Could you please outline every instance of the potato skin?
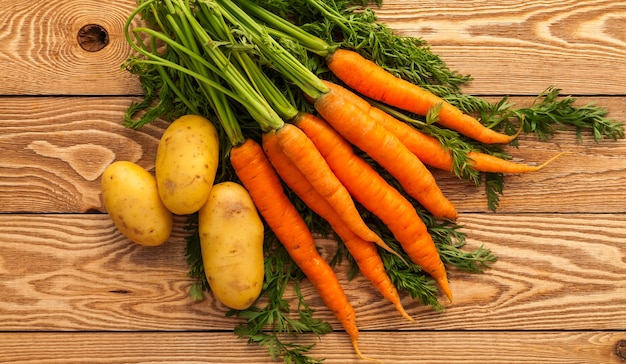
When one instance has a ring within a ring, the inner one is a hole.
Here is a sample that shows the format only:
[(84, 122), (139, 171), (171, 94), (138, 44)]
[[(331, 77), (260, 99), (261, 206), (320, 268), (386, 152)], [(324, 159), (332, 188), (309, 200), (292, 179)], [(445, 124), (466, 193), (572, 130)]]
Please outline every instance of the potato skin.
[(199, 211), (198, 218), (202, 255), (205, 273), (212, 292), (219, 301), (229, 308), (240, 310), (250, 307), (259, 296), (263, 284), (264, 274), (264, 258), (263, 251), (264, 227), (250, 196), (245, 188), (237, 183), (229, 182), (224, 182), (215, 185), (206, 204)]
[(197, 115), (184, 115), (171, 123), (162, 135), (157, 149), (155, 171), (159, 194), (165, 206), (174, 214), (183, 215), (195, 213), (205, 204), (213, 185), (219, 160), (219, 138), (215, 126), (207, 119)]
[(104, 207), (118, 229), (124, 236), (136, 243), (147, 246), (156, 246), (165, 242), (170, 236), (173, 225), (173, 215), (162, 203), (158, 194), (155, 178), (144, 168), (134, 163), (127, 161), (116, 161), (109, 165), (104, 171), (101, 178), (101, 190)]

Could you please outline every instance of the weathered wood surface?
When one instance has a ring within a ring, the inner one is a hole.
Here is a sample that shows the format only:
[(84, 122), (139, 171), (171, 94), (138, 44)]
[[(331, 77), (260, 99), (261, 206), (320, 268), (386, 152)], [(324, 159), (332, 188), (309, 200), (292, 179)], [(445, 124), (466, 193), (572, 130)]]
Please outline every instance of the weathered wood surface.
[[(237, 321), (224, 316), (224, 308), (210, 298), (197, 302), (186, 296), (190, 285), (184, 253), (184, 218), (177, 219), (175, 232), (168, 244), (150, 249), (135, 246), (120, 236), (101, 208), (98, 179), (105, 165), (116, 159), (133, 160), (152, 168), (156, 145), (166, 123), (157, 123), (134, 132), (119, 125), (124, 111), (142, 90), (119, 66), (131, 52), (123, 39), (122, 25), (135, 4), (132, 0), (114, 1), (57, 0), (24, 2), (11, 0), (0, 11), (0, 75), (0, 218), (0, 361), (10, 363), (98, 362), (105, 363), (189, 362), (218, 363), (271, 363), (264, 349), (248, 345), (231, 332)], [(443, 173), (435, 173), (444, 190), (458, 207), (470, 247), (488, 246), (501, 260), (482, 276), (449, 271), (456, 301), (439, 314), (406, 298), (403, 302), (417, 323), (406, 323), (361, 277), (348, 283), (342, 266), (338, 272), (356, 309), (362, 333), (361, 346), (366, 353), (389, 363), (450, 363), (619, 363), (626, 359), (626, 185), (626, 140), (594, 142), (588, 134), (579, 143), (570, 129), (545, 142), (523, 137), (513, 155), (528, 162), (540, 162), (560, 151), (572, 152), (537, 174), (508, 176), (499, 212), (488, 212), (482, 191)], [(532, 96), (551, 84), (579, 97), (580, 104), (591, 102), (607, 107), (615, 119), (626, 122), (626, 1), (419, 1), (394, 0), (378, 10), (379, 18), (404, 34), (425, 38), (452, 68), (475, 77), (465, 91), (483, 95), (513, 95), (515, 103), (530, 105)], [(320, 339), (313, 353), (331, 363), (357, 362), (346, 337), (309, 285), (303, 290), (319, 314), (339, 330)], [(110, 44), (98, 52), (86, 52), (77, 43), (77, 31), (86, 24), (100, 24), (108, 31)], [(319, 239), (324, 254), (332, 255), (333, 241)], [(304, 336), (302, 342), (318, 342), (314, 337)]]
[[(126, 108), (136, 97), (8, 97), (0, 99), (0, 109), (4, 111), (0, 121), (0, 141), (3, 151), (0, 179), (5, 182), (0, 184), (0, 212), (73, 212), (102, 211), (99, 195), (99, 175), (112, 160), (119, 159), (136, 161), (147, 168), (152, 168), (159, 136), (167, 125), (163, 121), (135, 130), (126, 129), (119, 123)], [(540, 173), (508, 176), (504, 193), (499, 212), (626, 212), (626, 176), (623, 172), (626, 168), (626, 144), (622, 140), (595, 143), (590, 134), (583, 134), (583, 141), (577, 142), (574, 130), (568, 130), (558, 134), (548, 142), (525, 136), (521, 136), (519, 149), (509, 148), (510, 153), (519, 161), (538, 164), (563, 151), (569, 152)], [(483, 189), (474, 187), (445, 172), (434, 171), (444, 190), (461, 212), (488, 211)], [(626, 120), (625, 97), (579, 97), (580, 105), (593, 102), (611, 110), (611, 116), (619, 120)], [(514, 97), (510, 100), (522, 106), (531, 103), (528, 98)]]
[[(419, 363), (446, 364), (450, 363), (485, 364), (519, 363), (616, 364), (622, 363), (618, 357), (607, 353), (624, 351), (623, 344), (616, 347), (615, 342), (623, 338), (623, 334), (608, 332), (522, 332), (512, 335), (508, 332), (473, 332), (469, 333), (437, 331), (417, 331), (413, 332), (364, 332), (361, 336), (362, 346), (383, 348), (388, 363), (408, 364)], [(211, 333), (183, 332), (174, 334), (161, 332), (151, 333), (121, 333), (104, 335), (99, 333), (84, 332), (35, 334), (29, 333), (0, 334), (0, 347), (3, 351), (3, 362), (49, 364), (62, 363), (198, 363), (253, 364), (260, 363), (266, 354), (258, 347), (249, 347), (239, 351), (241, 340), (228, 333)], [(350, 343), (343, 334), (335, 333), (326, 336), (313, 350), (313, 354), (326, 359), (326, 363), (352, 363)]]
[(420, 1), (418, 5), (404, 0), (384, 1), (385, 7), (378, 13), (380, 18), (402, 34), (421, 37), (427, 40), (452, 68), (474, 76), (475, 81), (467, 90), (472, 93), (501, 94), (517, 93), (528, 94), (537, 94), (547, 85), (556, 85), (568, 93), (623, 95), (626, 82), (626, 38), (624, 32), (626, 2), (609, 0), (522, 1), (500, 0), (495, 2), (484, 0), (462, 1)]

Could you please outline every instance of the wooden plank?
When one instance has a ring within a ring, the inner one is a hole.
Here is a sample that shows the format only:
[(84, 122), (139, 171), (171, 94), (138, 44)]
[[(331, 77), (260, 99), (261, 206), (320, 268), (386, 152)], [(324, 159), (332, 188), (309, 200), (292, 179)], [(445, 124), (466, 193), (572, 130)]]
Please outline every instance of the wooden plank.
[[(0, 212), (70, 212), (101, 211), (99, 176), (110, 162), (121, 159), (135, 161), (149, 169), (153, 167), (158, 139), (168, 123), (162, 120), (137, 130), (129, 130), (121, 125), (124, 112), (134, 98), (120, 97), (95, 98), (87, 97), (22, 97), (18, 98), (0, 98), (0, 131), (0, 149), (4, 150), (0, 163)], [(560, 151), (571, 152), (543, 171), (533, 174), (507, 176), (500, 212), (626, 212), (626, 192), (623, 187), (626, 183), (626, 161), (623, 157), (626, 153), (626, 140), (593, 142), (591, 135), (585, 134), (582, 142), (576, 142), (575, 133), (571, 130), (557, 134), (551, 141), (539, 141), (531, 137), (521, 137), (519, 149), (509, 148), (510, 153), (518, 160), (529, 163), (540, 163)], [(448, 172), (435, 171), (435, 175), (444, 191), (461, 212), (488, 211), (483, 190), (451, 176)], [(626, 122), (625, 98), (583, 97), (578, 101), (582, 104), (593, 102), (609, 109), (613, 118)], [(532, 98), (511, 98), (520, 108), (532, 102)], [(596, 202), (589, 205), (590, 197)]]
[[(463, 332), (418, 331), (414, 332), (394, 331), (390, 332), (362, 332), (360, 339), (361, 347), (366, 354), (390, 364), (427, 363), (431, 364), (457, 362), (473, 364), (526, 363), (550, 363), (586, 364), (591, 363), (617, 364), (623, 362), (626, 332), (587, 332), (583, 331), (563, 332), (496, 332), (484, 331), (467, 333)], [(245, 345), (245, 339), (238, 339), (230, 333), (210, 332), (106, 333), (26, 333), (0, 333), (0, 350), (3, 354), (3, 363), (37, 364), (68, 363), (191, 363), (274, 363), (263, 348)], [(331, 333), (318, 341), (309, 335), (305, 335), (297, 341), (316, 344), (310, 355), (316, 358), (326, 358), (325, 363), (363, 363), (356, 358), (344, 333)]]
[[(450, 268), (449, 276), (455, 297), (453, 304), (442, 301), (447, 308), (444, 312), (435, 312), (406, 297), (403, 301), (408, 312), (416, 319), (416, 323), (407, 322), (361, 277), (349, 282), (346, 277), (346, 264), (335, 268), (357, 312), (357, 322), (365, 330), (622, 330), (626, 325), (626, 244), (626, 214), (532, 214), (518, 215), (462, 214), (460, 220), (468, 235), (468, 249), (474, 249), (483, 244), (501, 258), (486, 274), (468, 274)], [(35, 215), (3, 214), (0, 218), (0, 318), (3, 331), (137, 331), (156, 330), (160, 331), (231, 330), (237, 325), (237, 319), (225, 317), (225, 309), (209, 296), (203, 301), (194, 301), (186, 295), (191, 284), (185, 259), (184, 218), (178, 219), (172, 239), (162, 246), (149, 248), (130, 243), (118, 233), (106, 215), (90, 214)], [(322, 319), (337, 324), (308, 282), (302, 291)], [(317, 239), (323, 254), (328, 259), (334, 254), (335, 243), (329, 240)]]
[[(454, 70), (473, 75), (475, 79), (465, 91), (478, 94), (536, 94), (551, 84), (561, 87), (570, 94), (624, 94), (623, 86), (626, 82), (626, 41), (622, 33), (626, 2), (609, 0), (562, 1), (558, 0), (514, 2), (502, 0), (495, 3), (483, 0), (467, 1), (420, 1), (418, 5), (408, 1), (388, 0), (381, 9), (375, 9), (380, 19), (402, 34), (423, 38)], [(136, 3), (132, 0), (115, 1), (75, 0), (32, 1), (27, 4), (18, 0), (8, 0), (5, 9), (13, 9), (0, 14), (3, 23), (8, 25), (0, 34), (0, 52), (3, 81), (0, 85), (0, 95), (118, 95), (139, 94), (141, 90), (137, 82), (119, 67), (132, 52), (124, 38), (123, 25)], [(88, 24), (99, 24), (108, 32), (109, 44), (100, 51), (88, 52), (80, 47), (77, 40), (79, 29)]]
[[(543, 170), (535, 173), (505, 175), (504, 190), (497, 211), (503, 213), (538, 212), (613, 212), (617, 213), (626, 211), (626, 199), (620, 198), (624, 191), (626, 164), (624, 157), (626, 144), (623, 139), (616, 142), (607, 140), (600, 143), (595, 143), (590, 133), (585, 133), (582, 141), (576, 143), (576, 137), (572, 131), (557, 134), (548, 141), (542, 141), (532, 136), (522, 136), (518, 139), (520, 148), (507, 147), (507, 151), (512, 155), (514, 160), (522, 163), (539, 164), (560, 152), (569, 152)], [(442, 189), (459, 211), (466, 212), (487, 211), (486, 198), (484, 188), (480, 187), (476, 188), (468, 183), (457, 179), (441, 171), (432, 171)], [(617, 105), (614, 110), (620, 110)]]
[(79, 98), (37, 97), (32, 98), (0, 98), (0, 109), (4, 111), (0, 117), (0, 147), (3, 151), (0, 167), (0, 209), (4, 212), (81, 212), (102, 209), (100, 198), (100, 176), (106, 166), (115, 160), (131, 160), (149, 169), (153, 168), (157, 143), (167, 123), (158, 121), (137, 131), (122, 126), (123, 114), (133, 99), (129, 98)]
[[(0, 88), (0, 266), (0, 361), (10, 363), (129, 363), (162, 362), (255, 363), (272, 362), (264, 349), (248, 345), (231, 332), (240, 321), (225, 315), (225, 308), (210, 297), (195, 302), (187, 295), (191, 283), (185, 258), (185, 217), (178, 217), (169, 243), (155, 248), (140, 247), (124, 239), (101, 209), (98, 178), (106, 165), (116, 159), (134, 160), (151, 170), (158, 139), (167, 123), (161, 121), (137, 131), (121, 127), (122, 114), (142, 88), (120, 66), (131, 52), (122, 35), (123, 23), (136, 4), (134, 0), (37, 0), (27, 3), (7, 0), (0, 14), (0, 70), (4, 76)], [(461, 212), (459, 222), (468, 236), (468, 250), (484, 245), (501, 258), (486, 274), (467, 274), (454, 269), (448, 270), (456, 300), (438, 313), (405, 297), (402, 302), (417, 322), (409, 324), (361, 277), (347, 281), (345, 264), (335, 268), (357, 312), (363, 352), (389, 363), (512, 363), (620, 363), (626, 360), (626, 244), (625, 140), (594, 143), (588, 134), (578, 143), (572, 131), (565, 131), (546, 143), (522, 136), (520, 150), (509, 149), (518, 160), (537, 164), (561, 150), (573, 152), (538, 174), (508, 176), (499, 213), (488, 213), (483, 192), (443, 172), (434, 172), (441, 186)], [(480, 95), (529, 95), (512, 100), (527, 105), (537, 93), (553, 83), (567, 94), (584, 95), (580, 103), (596, 102), (608, 108), (617, 120), (625, 121), (626, 42), (622, 26), (626, 12), (626, 0), (538, 1), (427, 1), (385, 0), (385, 7), (376, 10), (380, 19), (402, 34), (423, 37), (451, 67), (476, 78), (463, 90)], [(328, 359), (326, 363), (358, 363), (347, 337), (310, 285), (304, 282), (303, 293), (319, 317), (330, 322), (337, 331), (318, 340), (308, 334), (294, 340), (303, 343), (318, 343), (312, 355)], [(82, 25), (98, 24), (108, 32), (109, 45), (92, 53), (80, 47), (77, 37)], [(335, 251), (335, 242), (321, 238), (316, 241), (327, 260)], [(294, 302), (295, 292), (287, 291), (288, 298)]]
[(592, 95), (597, 94), (614, 94), (623, 95), (626, 82), (626, 41), (623, 30), (623, 25), (626, 18), (626, 2), (618, 0), (547, 1), (531, 0), (522, 2), (477, 0), (471, 1), (420, 1), (418, 5), (410, 2), (398, 0), (385, 0), (382, 8), (376, 11), (380, 20), (403, 35), (419, 37), (427, 41), (433, 51), (444, 59), (451, 69), (474, 76), (474, 80), (464, 91), (475, 94), (536, 94), (548, 85), (556, 85), (568, 93)]
[[(114, 1), (82, 0), (38, 0), (27, 2), (16, 0), (4, 0), (5, 11), (0, 11), (0, 19), (5, 26), (0, 33), (0, 62), (3, 80), (0, 84), (0, 95), (97, 95), (138, 94), (142, 92), (136, 80), (128, 73), (121, 69), (122, 64), (131, 54), (131, 49), (124, 38), (123, 27), (128, 16), (136, 6), (135, 0)], [(108, 44), (99, 51), (87, 51), (79, 45), (78, 36), (82, 27), (92, 24), (101, 26), (108, 33)]]

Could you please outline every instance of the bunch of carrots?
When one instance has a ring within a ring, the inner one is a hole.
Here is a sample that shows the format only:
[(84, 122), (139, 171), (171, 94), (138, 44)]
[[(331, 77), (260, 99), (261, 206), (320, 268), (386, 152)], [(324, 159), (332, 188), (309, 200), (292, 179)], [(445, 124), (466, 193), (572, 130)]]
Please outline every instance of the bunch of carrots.
[[(185, 109), (199, 114), (203, 113), (179, 85), (186, 84), (199, 90), (211, 106), (212, 117), (228, 137), (230, 148), (224, 153), (239, 179), (247, 189), (264, 220), (347, 332), (357, 355), (365, 359), (359, 348), (355, 311), (331, 267), (318, 253), (311, 231), (285, 191), (285, 186), (298, 196), (311, 210), (326, 220), (354, 258), (360, 270), (403, 317), (412, 320), (401, 305), (399, 293), (387, 274), (378, 247), (421, 269), (432, 277), (449, 301), (453, 299), (445, 267), (434, 242), (418, 212), (421, 207), (437, 219), (454, 221), (458, 216), (455, 206), (444, 195), (428, 167), (452, 171), (454, 155), (437, 140), (378, 107), (377, 103), (423, 116), (435, 114), (437, 124), (483, 144), (508, 144), (517, 137), (492, 130), (470, 115), (423, 88), (395, 76), (354, 51), (331, 45), (249, 0), (146, 0), (141, 2), (126, 23), (126, 38), (140, 56), (134, 61), (155, 67), (173, 96)], [(511, 173), (533, 172), (543, 168), (559, 155), (539, 166), (519, 164), (473, 150), (466, 155), (472, 169), (482, 172)], [(282, 45), (284, 41), (295, 42), (308, 51), (323, 56), (329, 69), (339, 81), (322, 80)], [(298, 88), (312, 105), (314, 112), (298, 109), (269, 75), (270, 71)], [(358, 209), (359, 205), (378, 218), (390, 230), (402, 251), (396, 251), (366, 224)], [(396, 188), (356, 151), (362, 151), (384, 169), (402, 188)], [(137, 15), (153, 20), (155, 27), (130, 27)], [(262, 138), (247, 137), (247, 118), (251, 119)], [(161, 44), (174, 51), (175, 57), (163, 57)], [(314, 5), (325, 9), (323, 1), (310, 1)], [(172, 70), (182, 79), (173, 81)]]

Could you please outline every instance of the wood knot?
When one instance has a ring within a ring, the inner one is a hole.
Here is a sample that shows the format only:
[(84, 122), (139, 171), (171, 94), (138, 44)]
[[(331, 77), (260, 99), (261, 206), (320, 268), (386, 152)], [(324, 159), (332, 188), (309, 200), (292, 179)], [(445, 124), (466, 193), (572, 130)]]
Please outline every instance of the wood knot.
[(77, 38), (79, 45), (85, 50), (91, 52), (95, 52), (100, 50), (104, 48), (109, 42), (108, 33), (105, 28), (99, 25), (95, 24), (88, 24), (79, 29)]
[(618, 357), (623, 360), (626, 360), (626, 340), (622, 340), (618, 341), (615, 348), (615, 352)]
[(109, 291), (110, 293), (121, 294), (127, 294), (131, 293), (130, 291), (123, 289), (114, 289)]

